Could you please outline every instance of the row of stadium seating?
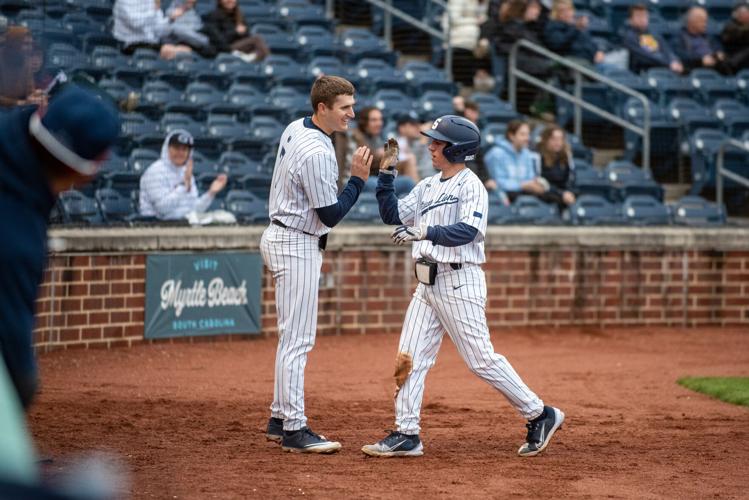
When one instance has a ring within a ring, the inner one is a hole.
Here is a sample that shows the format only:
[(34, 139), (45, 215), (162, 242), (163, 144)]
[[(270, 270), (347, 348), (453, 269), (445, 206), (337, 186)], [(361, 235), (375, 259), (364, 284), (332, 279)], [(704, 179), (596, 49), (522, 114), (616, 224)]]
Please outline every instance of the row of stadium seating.
[[(665, 205), (655, 198), (647, 195), (630, 195), (621, 203), (613, 203), (600, 196), (587, 194), (580, 196), (573, 205), (560, 215), (557, 205), (545, 203), (532, 196), (520, 196), (509, 206), (502, 205), (496, 198), (490, 204), (488, 219), (489, 224), (574, 225), (621, 225), (644, 226), (660, 225), (717, 226), (725, 223), (725, 214), (721, 207), (695, 196), (688, 196), (671, 205)], [(114, 189), (97, 189), (92, 198), (73, 190), (61, 193), (52, 220), (59, 223), (89, 226), (104, 224), (153, 224), (157, 222), (153, 218), (141, 217), (136, 213), (137, 196), (126, 197)], [(240, 224), (268, 224), (268, 201), (258, 197), (249, 191), (230, 190), (224, 198), (216, 198), (210, 210), (222, 209), (231, 212)], [(369, 191), (362, 194), (361, 198), (344, 220), (350, 223), (380, 223), (379, 209), (373, 193)], [(183, 220), (170, 223), (187, 224)]]

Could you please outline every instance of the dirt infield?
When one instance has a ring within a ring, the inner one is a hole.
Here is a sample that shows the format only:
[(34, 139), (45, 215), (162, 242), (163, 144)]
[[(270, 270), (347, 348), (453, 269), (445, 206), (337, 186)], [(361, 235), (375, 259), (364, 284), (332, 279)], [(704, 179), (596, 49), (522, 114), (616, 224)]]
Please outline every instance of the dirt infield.
[(144, 345), (128, 349), (56, 352), (40, 356), (43, 389), (29, 419), (42, 456), (54, 457), (48, 475), (64, 469), (72, 457), (90, 448), (116, 451), (132, 472), (131, 491), (133, 498), (413, 498), (587, 497), (632, 498), (747, 498), (746, 467), (749, 462), (749, 410), (686, 391), (674, 381), (684, 375), (749, 375), (749, 332), (724, 329), (677, 330), (673, 329), (496, 331), (492, 337), (497, 351), (505, 354), (525, 380), (544, 400), (565, 410), (568, 419), (544, 456), (522, 460), (515, 454), (525, 435), (524, 422), (502, 397), (468, 371), (450, 341), (444, 341), (437, 364), (428, 378), (422, 417), (425, 457), (412, 459), (388, 460), (365, 458), (359, 447), (380, 438), (392, 425), (392, 378), (397, 337), (390, 335), (320, 337), (307, 366), (307, 412), (313, 429), (342, 442), (343, 452), (332, 456), (304, 456), (282, 453), (278, 446), (263, 439), (271, 395), (275, 340), (236, 342)]

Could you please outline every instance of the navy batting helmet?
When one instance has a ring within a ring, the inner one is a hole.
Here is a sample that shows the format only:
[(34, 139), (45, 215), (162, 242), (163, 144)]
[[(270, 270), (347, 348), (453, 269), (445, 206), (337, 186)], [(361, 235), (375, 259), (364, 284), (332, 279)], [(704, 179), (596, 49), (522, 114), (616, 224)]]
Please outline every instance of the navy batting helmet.
[(478, 127), (473, 123), (467, 119), (456, 115), (446, 115), (436, 119), (430, 130), (421, 133), (426, 136), (439, 141), (450, 144), (444, 148), (443, 153), (448, 162), (453, 163), (463, 163), (467, 161), (473, 160), (480, 147), (480, 133)]

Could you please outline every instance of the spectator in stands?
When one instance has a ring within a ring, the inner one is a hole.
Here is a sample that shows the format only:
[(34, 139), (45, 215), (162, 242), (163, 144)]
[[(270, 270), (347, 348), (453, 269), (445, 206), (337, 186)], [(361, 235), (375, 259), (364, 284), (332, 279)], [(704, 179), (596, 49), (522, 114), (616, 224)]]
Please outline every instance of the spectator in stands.
[(683, 65), (664, 39), (659, 35), (654, 34), (649, 31), (649, 14), (646, 4), (636, 4), (629, 7), (629, 16), (626, 24), (622, 30), (621, 36), (623, 45), (629, 52), (629, 62), (630, 70), (636, 73), (655, 67), (669, 67), (673, 72), (681, 74), (684, 70)]
[(215, 56), (215, 49), (211, 46), (207, 35), (202, 32), (203, 24), (201, 18), (194, 9), (196, 0), (173, 0), (166, 12), (166, 16), (172, 20), (167, 34), (162, 38), (162, 42), (174, 44), (185, 44), (205, 57), (210, 57)]
[(200, 197), (193, 173), (193, 137), (185, 130), (177, 129), (167, 135), (162, 146), (161, 158), (149, 166), (140, 179), (140, 190), (139, 211), (142, 216), (154, 217), (160, 220), (175, 220), (184, 218), (191, 212), (203, 213), (208, 209), (217, 194), (226, 186), (227, 178), (226, 174), (220, 174), (212, 183), (207, 192)]
[(498, 188), (505, 192), (511, 201), (521, 194), (543, 195), (546, 191), (544, 182), (538, 179), (538, 167), (539, 159), (537, 154), (529, 150), (530, 127), (527, 122), (520, 120), (513, 120), (508, 125), (505, 139), (501, 138), (485, 155), (485, 164)]
[(27, 28), (20, 26), (10, 26), (3, 34), (0, 40), (0, 108), (19, 106), (29, 104), (43, 105), (46, 101), (46, 96), (42, 90), (35, 87), (34, 75), (39, 68), (35, 65), (33, 40)]
[(184, 44), (164, 43), (163, 39), (172, 33), (170, 24), (186, 12), (183, 8), (172, 12), (171, 16), (166, 16), (161, 9), (160, 0), (116, 0), (113, 9), (114, 26), (113, 33), (114, 38), (121, 42), (123, 53), (130, 55), (138, 48), (148, 48), (159, 52), (161, 57), (165, 59), (173, 59), (178, 53), (191, 52), (190, 46)]
[(377, 107), (364, 107), (357, 115), (357, 128), (352, 131), (350, 137), (348, 151), (348, 160), (345, 165), (350, 165), (352, 155), (359, 147), (364, 146), (368, 147), (374, 156), (372, 163), (373, 166), (370, 175), (376, 176), (378, 172), (380, 161), (384, 152), (384, 139), (382, 134), (384, 123), (382, 112)]
[(397, 168), (400, 174), (410, 176), (417, 182), (422, 179), (432, 175), (436, 172), (432, 164), (431, 157), (426, 141), (422, 140), (424, 137), (421, 133), (421, 123), (413, 114), (402, 114), (397, 119), (397, 139), (399, 147), (399, 154)]
[[(540, 3), (535, 0), (507, 0), (499, 7), (499, 17), (495, 19), (489, 19), (482, 27), (481, 38), (486, 40), (494, 46), (496, 52), (501, 55), (508, 55), (513, 45), (520, 39), (525, 39), (537, 44), (541, 45), (543, 26), (541, 20), (542, 7)], [(527, 63), (526, 70), (531, 69), (536, 62), (530, 54), (531, 61)]]
[[(493, 191), (497, 189), (496, 183), (490, 176), (484, 160), (484, 155), (487, 148), (481, 147), (477, 153), (475, 159), (466, 162), (466, 166), (475, 173), (484, 184), (488, 191)], [(458, 95), (453, 98), (453, 105), (455, 110), (455, 114), (464, 117), (479, 126), (480, 114), (480, 107), (478, 103), (470, 100), (465, 100), (462, 96)]]
[(579, 59), (589, 64), (599, 64), (603, 63), (605, 55), (603, 51), (597, 49), (596, 44), (587, 29), (589, 20), (587, 16), (575, 17), (575, 9), (572, 0), (555, 0), (551, 10), (550, 19), (546, 24), (544, 32), (544, 40), (548, 48), (561, 55)]
[(726, 66), (725, 58), (720, 41), (715, 37), (707, 35), (708, 13), (703, 7), (691, 7), (686, 14), (685, 23), (675, 41), (674, 49), (684, 65), (686, 73), (695, 68), (710, 68), (725, 73), (730, 73), (730, 69)]
[(0, 220), (2, 234), (9, 235), (0, 247), (0, 360), (4, 361), (21, 402), (25, 408), (31, 403), (37, 384), (37, 372), (33, 349), (34, 305), (47, 257), (47, 223), (58, 193), (92, 180), (118, 136), (120, 129), (118, 114), (112, 105), (92, 93), (74, 85), (68, 85), (51, 99), (49, 106), (42, 115), (36, 106), (18, 107), (0, 114), (0, 210), (4, 215)]
[(731, 18), (724, 26), (721, 36), (721, 40), (725, 51), (727, 64), (735, 72), (749, 68), (749, 0), (740, 0), (735, 6)]
[(558, 204), (561, 209), (573, 204), (576, 198), (573, 192), (569, 189), (570, 181), (570, 174), (573, 164), (570, 145), (566, 142), (566, 133), (562, 128), (556, 125), (549, 125), (542, 131), (537, 150), (541, 159), (541, 177), (539, 181), (547, 190), (541, 195), (541, 199), (547, 202)]
[(248, 62), (262, 61), (270, 52), (262, 37), (249, 34), (249, 29), (236, 0), (216, 0), (216, 9), (202, 17), (204, 25), (203, 30), (208, 36), (211, 44), (217, 52), (230, 52)]
[(467, 86), (482, 87), (482, 90), (490, 91), (494, 83), (489, 74), (490, 64), (485, 51), (481, 51), (479, 43), (480, 33), (480, 27), (487, 19), (486, 15), (488, 4), (487, 0), (449, 0), (443, 19), (443, 28), (448, 34), (449, 40), (453, 48), (453, 80)]

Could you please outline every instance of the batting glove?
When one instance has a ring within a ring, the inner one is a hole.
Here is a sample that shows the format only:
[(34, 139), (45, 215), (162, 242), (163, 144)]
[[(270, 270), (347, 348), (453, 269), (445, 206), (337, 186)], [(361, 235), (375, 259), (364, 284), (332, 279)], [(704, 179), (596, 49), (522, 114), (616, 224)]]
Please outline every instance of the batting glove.
[(408, 242), (423, 240), (426, 238), (428, 226), (423, 222), (418, 226), (407, 226), (403, 225), (398, 227), (390, 234), (395, 244), (402, 245)]

